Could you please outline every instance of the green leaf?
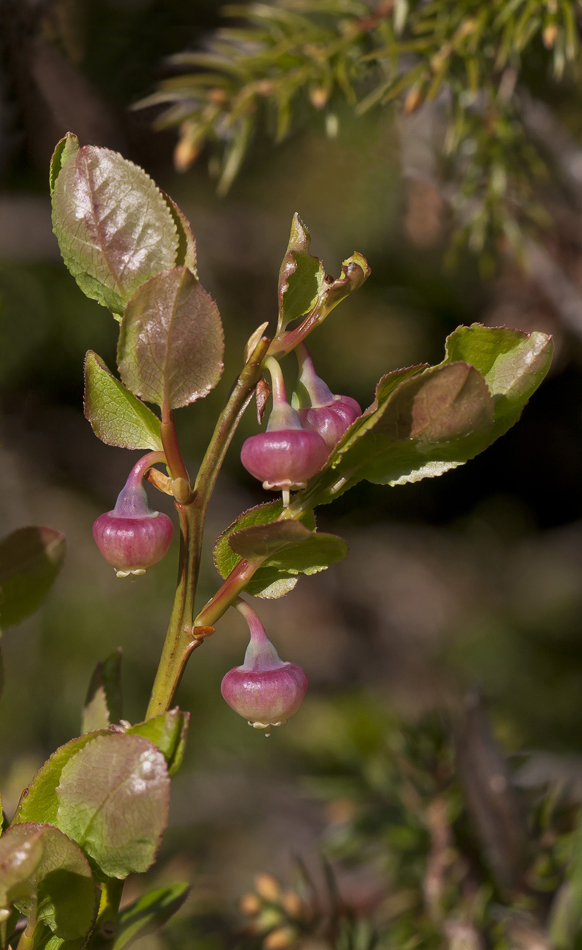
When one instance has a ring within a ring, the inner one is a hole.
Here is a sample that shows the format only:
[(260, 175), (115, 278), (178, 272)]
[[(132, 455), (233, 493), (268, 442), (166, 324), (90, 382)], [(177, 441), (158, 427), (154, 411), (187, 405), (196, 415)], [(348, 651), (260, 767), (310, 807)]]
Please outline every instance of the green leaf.
[(28, 825), (26, 835), (22, 836), (7, 831), (0, 839), (0, 921), (8, 919), (10, 909), (16, 901), (23, 899), (34, 893), (34, 888), (30, 881), (31, 877), (42, 859), (43, 853), (43, 833), (42, 828), (35, 827), (32, 832)]
[(89, 863), (77, 845), (56, 828), (46, 824), (27, 823), (14, 825), (3, 837), (1, 841), (26, 847), (29, 841), (34, 841), (33, 848), (41, 841), (41, 858), (27, 878), (32, 892), (13, 901), (21, 913), (30, 918), (36, 918), (37, 923), (44, 923), (59, 938), (66, 941), (87, 936), (95, 920), (97, 906), (96, 891)]
[(222, 372), (223, 338), (222, 327), (218, 310), (214, 302), (186, 267), (178, 267), (160, 274), (141, 287), (128, 304), (121, 325), (118, 349), (118, 362), (120, 374), (124, 383), (130, 391), (148, 401), (173, 408), (184, 406), (205, 395), (216, 385)]
[(170, 776), (174, 775), (180, 767), (183, 759), (190, 716), (189, 712), (183, 712), (176, 708), (165, 713), (133, 726), (127, 730), (127, 735), (138, 735), (149, 739), (159, 750), (164, 755), (168, 768), (168, 772)]
[(312, 239), (308, 230), (296, 212), (293, 218), (288, 246), (279, 273), (279, 325), (278, 330), (284, 329), (288, 323), (310, 311), (317, 304), (325, 279), (325, 270), (321, 261), (307, 252)]
[(141, 897), (121, 910), (119, 918), (118, 934), (111, 950), (122, 950), (137, 939), (154, 932), (170, 919), (182, 906), (188, 895), (190, 888), (188, 884), (180, 883), (158, 888)]
[[(264, 561), (245, 588), (249, 594), (270, 599), (282, 596), (294, 587), (300, 574), (312, 574), (324, 569), (347, 556), (347, 543), (334, 535), (314, 532), (299, 521), (272, 521), (282, 510), (280, 503), (272, 503), (246, 512), (219, 537), (214, 553), (215, 563), (222, 576), (226, 577), (242, 557), (249, 561)], [(268, 516), (269, 522), (257, 521)]]
[(147, 406), (125, 388), (122, 383), (113, 376), (99, 356), (91, 350), (87, 354), (85, 362), (85, 389), (84, 412), (98, 438), (108, 444), (130, 449), (149, 449), (157, 451), (162, 449), (160, 430), (160, 420)]
[(68, 133), (65, 137), (61, 139), (55, 148), (51, 161), (50, 166), (49, 182), (51, 195), (53, 194), (56, 180), (64, 164), (79, 148), (79, 142), (77, 137), (73, 133)]
[[(335, 280), (326, 277), (321, 284), (318, 296), (300, 325), (294, 329), (285, 331), (279, 329), (270, 349), (271, 355), (283, 355), (291, 351), (317, 326), (322, 323), (329, 313), (346, 297), (361, 286), (371, 273), (370, 268), (364, 256), (357, 252), (343, 262), (340, 277)], [(298, 290), (304, 289), (296, 298), (300, 301), (305, 301), (308, 295), (305, 291), (305, 286), (310, 287), (309, 280), (300, 282)]]
[(447, 338), (445, 363), (461, 360), (474, 366), (485, 378), (494, 401), (495, 421), (491, 435), (491, 441), (499, 437), (518, 421), (525, 404), (544, 379), (550, 367), (553, 354), (553, 340), (542, 332), (526, 333), (522, 331), (505, 328), (492, 328), (474, 324), (468, 327), (459, 327)]
[(152, 865), (167, 821), (170, 782), (164, 755), (148, 740), (140, 736), (116, 733), (95, 738), (70, 759), (62, 770), (60, 782), (56, 791), (59, 803), (56, 824), (62, 831), (74, 840), (105, 876), (123, 879), (132, 872), (143, 873)]
[(32, 950), (81, 950), (86, 945), (87, 941), (86, 937), (81, 937), (71, 940), (65, 940), (53, 934), (47, 926), (40, 921), (35, 927), (33, 937)]
[[(213, 554), (214, 562), (216, 569), (223, 578), (227, 577), (239, 562), (240, 558), (231, 548), (229, 540), (233, 533), (251, 527), (268, 524), (277, 520), (283, 512), (283, 503), (280, 500), (261, 504), (242, 513), (230, 526), (226, 528), (216, 541)], [(312, 512), (308, 512), (299, 520), (310, 529), (315, 528), (315, 520)]]
[(68, 156), (55, 181), (53, 195), (53, 226), (64, 261), (84, 293), (120, 315), (130, 298), (140, 285), (161, 271), (174, 266), (177, 257), (179, 241), (172, 214), (157, 186), (143, 170), (111, 150), (86, 145)]
[(56, 824), (58, 811), (58, 801), (56, 790), (61, 778), (62, 770), (72, 757), (89, 743), (101, 735), (109, 734), (104, 730), (80, 736), (59, 747), (44, 764), (22, 795), (12, 822), (13, 825), (24, 822), (41, 822)]
[(377, 484), (401, 484), (439, 475), (473, 457), (490, 443), (494, 419), (493, 401), (485, 380), (477, 370), (465, 363), (456, 362), (418, 371), (418, 366), (392, 374), (380, 381), (375, 402), (349, 430), (330, 458), (327, 468), (308, 485), (305, 491), (315, 504), (327, 503), (363, 478)]
[(103, 661), (97, 664), (90, 682), (84, 706), (82, 732), (87, 733), (105, 729), (112, 723), (119, 723), (122, 715), (121, 668), (122, 652), (120, 648)]
[(65, 553), (65, 535), (48, 527), (31, 526), (16, 530), (0, 542), (0, 628), (4, 628), (21, 622), (37, 610), (48, 593), (60, 569)]

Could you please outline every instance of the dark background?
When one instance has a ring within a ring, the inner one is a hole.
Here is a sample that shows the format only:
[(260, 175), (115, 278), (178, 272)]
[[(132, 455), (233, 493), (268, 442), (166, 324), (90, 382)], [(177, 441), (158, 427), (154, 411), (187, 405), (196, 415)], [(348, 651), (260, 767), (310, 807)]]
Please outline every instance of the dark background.
[[(9, 814), (26, 782), (51, 750), (78, 732), (85, 689), (95, 662), (121, 645), (124, 651), (125, 716), (134, 722), (143, 716), (171, 604), (176, 550), (145, 578), (119, 582), (94, 548), (90, 529), (95, 516), (111, 507), (133, 461), (129, 454), (98, 443), (82, 414), (83, 356), (90, 347), (114, 367), (117, 326), (107, 311), (83, 296), (61, 262), (51, 228), (46, 169), (54, 143), (69, 129), (85, 143), (109, 145), (143, 166), (188, 214), (198, 241), (200, 278), (220, 306), (227, 342), (224, 380), (206, 400), (180, 413), (179, 430), (193, 470), (241, 361), (244, 343), (256, 326), (275, 315), (276, 277), (293, 212), (298, 211), (312, 229), (313, 249), (333, 275), (355, 249), (367, 255), (373, 275), (359, 292), (340, 306), (311, 340), (317, 368), (333, 390), (370, 404), (378, 377), (399, 366), (441, 359), (446, 334), (473, 321), (555, 333), (556, 355), (551, 374), (526, 408), (520, 423), (482, 456), (443, 477), (391, 490), (363, 483), (319, 514), (319, 526), (346, 536), (352, 551), (347, 561), (314, 578), (305, 578), (287, 599), (257, 606), (283, 658), (303, 664), (312, 686), (302, 709), (291, 723), (266, 742), (221, 702), (219, 680), (242, 657), (246, 634), (239, 616), (224, 618), (216, 634), (192, 659), (177, 700), (193, 713), (186, 764), (175, 782), (172, 819), (155, 880), (188, 876), (196, 884), (194, 900), (207, 908), (229, 906), (259, 869), (286, 876), (295, 851), (311, 859), (333, 815), (311, 793), (304, 777), (349, 767), (350, 759), (374, 748), (389, 710), (410, 719), (478, 684), (489, 702), (498, 736), (509, 751), (538, 749), (582, 755), (582, 382), (580, 345), (533, 281), (505, 262), (494, 279), (482, 281), (477, 261), (467, 252), (453, 272), (443, 266), (449, 222), (429, 188), (401, 176), (394, 116), (386, 110), (358, 120), (345, 111), (336, 140), (326, 139), (317, 118), (276, 147), (259, 136), (228, 198), (217, 199), (204, 156), (182, 177), (171, 166), (175, 134), (152, 132), (152, 112), (129, 110), (168, 71), (164, 56), (199, 45), (220, 20), (216, 4), (175, 0), (64, 0), (51, 6), (7, 0), (0, 2), (2, 58), (0, 117), (0, 520), (3, 534), (27, 523), (46, 523), (67, 533), (69, 559), (43, 611), (3, 637), (7, 684), (0, 708), (0, 789)], [(240, 443), (258, 428), (250, 409), (225, 465), (210, 515), (201, 597), (210, 596), (218, 584), (210, 556), (212, 539), (243, 510), (265, 497), (238, 461)]]

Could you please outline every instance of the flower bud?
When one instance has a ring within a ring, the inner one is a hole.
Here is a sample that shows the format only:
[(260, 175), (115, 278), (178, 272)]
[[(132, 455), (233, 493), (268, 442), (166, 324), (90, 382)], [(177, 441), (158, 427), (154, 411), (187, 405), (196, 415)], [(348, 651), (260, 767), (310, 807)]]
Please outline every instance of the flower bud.
[(113, 510), (98, 517), (93, 526), (93, 536), (102, 555), (115, 569), (118, 577), (145, 574), (151, 566), (161, 560), (167, 552), (173, 536), (173, 523), (167, 515), (150, 509), (145, 491), (142, 484), (143, 468), (139, 462), (130, 475), (126, 485), (120, 493)]
[(318, 433), (304, 429), (298, 414), (287, 402), (282, 374), (278, 362), (271, 358), (268, 362), (273, 381), (273, 407), (266, 431), (246, 439), (241, 451), (241, 463), (253, 476), (262, 481), (264, 489), (287, 490), (305, 487), (307, 481), (325, 465), (329, 454), (326, 444)]
[(221, 691), (226, 702), (254, 728), (267, 729), (271, 726), (280, 726), (298, 710), (307, 689), (307, 676), (301, 667), (293, 663), (281, 661), (276, 650), (269, 640), (257, 615), (250, 605), (241, 601), (237, 606), (249, 624), (250, 638), (243, 664), (229, 671), (222, 680)]
[(349, 427), (362, 414), (359, 404), (351, 397), (332, 394), (325, 382), (315, 372), (313, 362), (305, 345), (300, 343), (296, 351), (300, 366), (300, 373), (294, 400), (299, 408), (298, 414), (301, 422), (306, 430), (318, 433), (325, 442), (329, 450), (333, 449)]

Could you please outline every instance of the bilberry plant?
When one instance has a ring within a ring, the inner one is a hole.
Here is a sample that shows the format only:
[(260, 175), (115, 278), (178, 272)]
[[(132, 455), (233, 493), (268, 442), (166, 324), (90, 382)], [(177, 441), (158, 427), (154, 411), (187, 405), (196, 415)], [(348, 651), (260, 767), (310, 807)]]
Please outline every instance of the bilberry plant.
[[(148, 508), (142, 479), (173, 498), (179, 531), (180, 549), (176, 594), (144, 721), (134, 724), (121, 719), (118, 653), (99, 663), (91, 680), (80, 734), (55, 752), (29, 785), (0, 840), (0, 949), (75, 950), (83, 946), (120, 948), (166, 921), (185, 899), (186, 885), (161, 888), (119, 911), (126, 876), (147, 871), (154, 861), (167, 820), (170, 780), (182, 760), (189, 715), (173, 706), (175, 692), (191, 654), (203, 644), (229, 609), (238, 609), (248, 621), (251, 640), (242, 664), (225, 675), (221, 689), (228, 704), (254, 727), (280, 725), (297, 710), (307, 687), (306, 673), (291, 660), (281, 661), (246, 597), (279, 598), (293, 589), (301, 576), (321, 571), (348, 555), (342, 538), (316, 530), (314, 508), (333, 501), (360, 480), (393, 486), (437, 476), (473, 458), (512, 426), (551, 365), (552, 341), (546, 334), (480, 326), (460, 327), (448, 337), (443, 362), (391, 371), (379, 381), (373, 402), (363, 413), (350, 396), (334, 396), (317, 374), (303, 342), (342, 300), (359, 288), (371, 271), (359, 252), (344, 260), (339, 278), (328, 277), (321, 261), (309, 254), (310, 233), (296, 214), (278, 278), (278, 323), (270, 336), (264, 323), (249, 337), (242, 364), (196, 474), (187, 471), (175, 427), (174, 412), (206, 396), (222, 376), (223, 334), (218, 308), (198, 279), (194, 236), (182, 212), (141, 169), (109, 149), (84, 146), (70, 133), (57, 146), (51, 165), (53, 223), (64, 261), (82, 290), (110, 310), (118, 325), (117, 378), (91, 350), (85, 362), (85, 414), (96, 435), (106, 443), (147, 453), (133, 468), (113, 510), (97, 518), (93, 532), (101, 552), (119, 576), (142, 574), (166, 554), (172, 535), (171, 519)], [(241, 514), (216, 541), (213, 558), (221, 580), (207, 604), (196, 600), (206, 510), (231, 441), (255, 392), (263, 402), (266, 370), (272, 381), (273, 405), (265, 431), (250, 437), (242, 448), (242, 464), (270, 490), (283, 494)], [(1, 623), (8, 625), (37, 605), (53, 579), (62, 553), (62, 537), (48, 529), (23, 529), (36, 557), (14, 556), (23, 537), (0, 544)], [(287, 401), (280, 362), (295, 350), (301, 366), (293, 403)]]

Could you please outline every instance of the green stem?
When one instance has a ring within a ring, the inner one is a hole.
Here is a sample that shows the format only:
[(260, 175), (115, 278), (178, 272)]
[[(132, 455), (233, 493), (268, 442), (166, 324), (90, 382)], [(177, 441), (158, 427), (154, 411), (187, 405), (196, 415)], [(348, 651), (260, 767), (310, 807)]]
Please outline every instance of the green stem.
[(262, 374), (262, 364), (270, 344), (270, 340), (262, 336), (236, 381), (224, 410), (219, 418), (212, 437), (200, 467), (194, 488), (196, 502), (202, 513), (203, 519), (222, 464), (235, 432)]
[(89, 941), (89, 947), (93, 950), (100, 947), (108, 946), (114, 939), (117, 932), (119, 909), (125, 881), (114, 878), (107, 878), (103, 884), (97, 919), (93, 933)]
[(36, 924), (35, 918), (30, 918), (26, 927), (22, 933), (15, 950), (32, 950), (34, 942), (34, 931)]
[(181, 536), (180, 560), (178, 585), (171, 616), (146, 715), (146, 720), (164, 712), (169, 708), (187, 659), (194, 648), (203, 641), (192, 640), (192, 618), (194, 595), (198, 570), (196, 555), (196, 525), (194, 503), (186, 506), (175, 504), (179, 517)]
[[(196, 623), (197, 633), (194, 627), (194, 606), (205, 520), (208, 504), (226, 453), (239, 423), (262, 373), (261, 365), (270, 344), (270, 339), (262, 338), (255, 348), (237, 380), (223, 412), (220, 417), (200, 467), (190, 502), (184, 505), (176, 504), (180, 519), (181, 537), (181, 555), (178, 586), (171, 617), (146, 716), (150, 718), (169, 709), (189, 657), (211, 631), (201, 632), (200, 627), (213, 625)], [(162, 439), (173, 478), (182, 477), (172, 466), (168, 452), (174, 451), (171, 447), (176, 432), (167, 413), (162, 425)], [(176, 440), (175, 449), (180, 454)], [(173, 432), (171, 436), (170, 421)]]

